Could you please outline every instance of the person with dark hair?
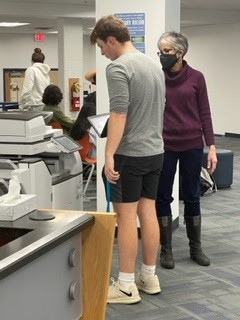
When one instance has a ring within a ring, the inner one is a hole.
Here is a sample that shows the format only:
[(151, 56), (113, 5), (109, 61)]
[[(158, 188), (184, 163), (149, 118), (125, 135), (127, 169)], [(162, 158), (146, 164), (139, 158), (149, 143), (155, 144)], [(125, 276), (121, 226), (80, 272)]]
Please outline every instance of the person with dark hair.
[[(165, 89), (164, 74), (155, 61), (135, 48), (131, 41), (129, 32), (125, 23), (114, 15), (108, 15), (98, 20), (90, 36), (90, 42), (97, 45), (100, 49), (102, 55), (111, 60), (106, 69), (106, 74), (108, 87), (110, 116), (108, 121), (107, 136), (105, 151), (105, 161), (103, 176), (106, 192), (110, 189), (110, 200), (117, 215), (119, 270), (117, 282), (113, 280), (109, 288), (107, 303), (131, 304), (139, 302), (141, 298), (139, 290), (143, 291), (148, 294), (157, 294), (161, 292), (160, 284), (156, 271), (156, 263), (159, 244), (159, 228), (156, 214), (155, 203), (159, 176), (163, 160), (163, 146), (162, 131), (163, 113), (165, 102)], [(143, 259), (140, 271), (135, 278), (135, 267), (138, 250), (137, 216), (140, 223)]]
[(33, 109), (37, 111), (41, 110), (43, 106), (42, 101), (42, 97), (44, 90), (50, 83), (50, 79), (49, 75), (50, 67), (46, 64), (44, 64), (45, 56), (40, 48), (35, 48), (32, 57), (32, 66), (28, 67), (25, 73), (24, 81), (22, 90), (19, 102), (19, 109)]
[(158, 53), (163, 70), (165, 74), (166, 92), (166, 105), (164, 113), (163, 135), (165, 152), (163, 165), (159, 180), (158, 193), (156, 203), (157, 215), (160, 227), (160, 238), (161, 244), (160, 263), (163, 268), (169, 269), (173, 269), (175, 265), (172, 250), (172, 217), (171, 204), (174, 199), (172, 195), (174, 179), (177, 168), (177, 164), (179, 161), (179, 171), (182, 178), (182, 195), (184, 203), (184, 219), (186, 226), (186, 232), (189, 240), (190, 258), (198, 264), (202, 266), (210, 266), (210, 260), (203, 252), (201, 244), (201, 219), (200, 196), (200, 176), (202, 164), (204, 144), (209, 147), (209, 151), (207, 161), (207, 168), (209, 173), (213, 173), (217, 164), (217, 160), (213, 128), (210, 108), (206, 84), (204, 76), (201, 72), (192, 68), (184, 58), (188, 50), (188, 40), (186, 36), (179, 32), (171, 31), (162, 34), (157, 44), (159, 51)]
[(78, 140), (81, 139), (87, 132), (89, 135), (89, 140), (93, 145), (92, 149), (91, 149), (89, 155), (88, 153), (89, 158), (96, 158), (96, 133), (94, 129), (92, 127), (88, 119), (89, 115), (90, 116), (96, 115), (96, 105), (92, 103), (88, 102), (85, 102), (81, 108), (77, 118), (72, 126), (71, 130), (70, 131), (70, 135), (74, 140)]
[(53, 116), (51, 120), (51, 121), (55, 121), (59, 123), (62, 127), (64, 133), (69, 134), (71, 128), (72, 128), (74, 121), (69, 117), (64, 114), (60, 108), (59, 104), (60, 104), (63, 98), (63, 95), (59, 87), (55, 85), (51, 84), (45, 88), (42, 99), (42, 101), (44, 104), (43, 111), (51, 111), (53, 112)]

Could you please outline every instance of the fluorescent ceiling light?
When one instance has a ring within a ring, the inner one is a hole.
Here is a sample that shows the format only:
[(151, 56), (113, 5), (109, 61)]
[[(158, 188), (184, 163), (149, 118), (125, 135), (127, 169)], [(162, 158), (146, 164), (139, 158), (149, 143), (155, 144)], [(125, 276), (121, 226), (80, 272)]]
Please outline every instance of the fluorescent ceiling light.
[(0, 27), (16, 27), (25, 25), (29, 25), (31, 23), (26, 23), (12, 22), (0, 22)]

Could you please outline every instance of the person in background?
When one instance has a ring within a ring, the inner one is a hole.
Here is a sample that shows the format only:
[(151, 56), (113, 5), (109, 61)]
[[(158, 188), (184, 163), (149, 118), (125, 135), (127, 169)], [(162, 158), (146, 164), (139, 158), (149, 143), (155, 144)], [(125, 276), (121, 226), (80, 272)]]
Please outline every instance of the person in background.
[(88, 117), (91, 116), (96, 115), (96, 107), (95, 103), (85, 102), (81, 108), (77, 118), (72, 126), (70, 132), (70, 136), (75, 140), (77, 140), (81, 139), (87, 132), (89, 135), (89, 140), (93, 145), (93, 146), (88, 155), (89, 159), (90, 158), (96, 159), (96, 132), (92, 127), (89, 121), (88, 122)]
[[(85, 75), (85, 79), (90, 82), (92, 83), (90, 84), (96, 85), (96, 70), (94, 69), (92, 69), (88, 71)], [(95, 104), (96, 106), (96, 91), (92, 91), (94, 92), (91, 92), (85, 97), (84, 101), (86, 102), (90, 102)]]
[[(163, 72), (153, 60), (135, 48), (131, 42), (129, 32), (123, 21), (113, 15), (108, 15), (98, 20), (90, 36), (90, 42), (99, 46), (102, 55), (111, 60), (106, 69), (110, 108), (110, 114), (108, 122), (108, 130), (105, 151), (105, 163), (103, 175), (106, 191), (110, 185), (110, 199), (117, 214), (118, 239), (119, 272), (117, 281), (113, 281), (109, 288), (107, 299), (108, 303), (132, 304), (141, 300), (138, 289), (150, 294), (159, 294), (161, 290), (158, 277), (155, 273), (157, 255), (159, 244), (159, 228), (156, 215), (155, 203), (157, 192), (157, 186), (163, 158), (163, 147), (162, 132), (163, 112), (165, 101), (165, 86)], [(138, 249), (137, 215), (139, 219), (141, 230), (141, 239), (143, 251), (143, 261), (140, 272), (135, 279), (135, 266)]]
[(50, 83), (50, 79), (49, 75), (50, 67), (46, 64), (44, 64), (45, 56), (42, 52), (40, 48), (35, 48), (32, 57), (32, 66), (28, 67), (25, 73), (24, 81), (22, 90), (19, 102), (19, 109), (28, 109), (36, 111), (41, 111), (43, 106), (42, 101), (42, 97), (44, 90)]
[(178, 162), (179, 160), (179, 171), (182, 178), (182, 187), (184, 206), (184, 218), (186, 225), (186, 230), (190, 248), (190, 258), (200, 265), (205, 266), (210, 266), (210, 259), (203, 253), (201, 245), (201, 221), (200, 198), (200, 175), (202, 164), (204, 141), (209, 150), (207, 164), (209, 172), (213, 173), (217, 164), (217, 160), (212, 122), (207, 90), (205, 80), (203, 74), (189, 66), (184, 58), (188, 50), (188, 39), (181, 33), (172, 31), (162, 34), (157, 44), (159, 49), (158, 54), (165, 74), (166, 90), (166, 105), (164, 113), (164, 118), (163, 135), (165, 152), (163, 165), (159, 180), (158, 192), (156, 204), (157, 215), (160, 227), (160, 240), (161, 244), (160, 263), (163, 268), (172, 269), (175, 265), (172, 252), (172, 219), (171, 204), (173, 200), (172, 196), (174, 179)]
[(43, 111), (51, 111), (53, 112), (53, 116), (51, 120), (51, 121), (55, 121), (59, 123), (62, 127), (64, 133), (69, 134), (70, 130), (73, 126), (74, 120), (64, 114), (60, 108), (59, 104), (60, 104), (63, 98), (63, 95), (59, 87), (55, 85), (51, 84), (45, 88), (42, 99), (43, 105), (44, 103)]

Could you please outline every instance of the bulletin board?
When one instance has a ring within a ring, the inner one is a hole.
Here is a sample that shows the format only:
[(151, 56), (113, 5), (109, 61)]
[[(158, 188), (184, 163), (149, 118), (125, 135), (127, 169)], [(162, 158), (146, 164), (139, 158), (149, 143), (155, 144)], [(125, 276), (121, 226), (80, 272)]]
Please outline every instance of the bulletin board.
[[(23, 83), (25, 72), (26, 69), (21, 68), (17, 68), (11, 69), (4, 68), (3, 71), (4, 94), (4, 101), (7, 102), (18, 102), (21, 95), (21, 94)], [(58, 69), (53, 68), (49, 73), (50, 78), (50, 82), (53, 84), (58, 85)]]

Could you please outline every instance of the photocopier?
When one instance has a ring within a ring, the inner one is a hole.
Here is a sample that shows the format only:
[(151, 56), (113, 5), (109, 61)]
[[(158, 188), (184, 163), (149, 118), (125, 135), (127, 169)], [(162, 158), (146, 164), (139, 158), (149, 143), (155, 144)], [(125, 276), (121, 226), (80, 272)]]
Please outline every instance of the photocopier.
[(21, 193), (26, 194), (35, 194), (37, 197), (37, 208), (83, 210), (83, 198), (82, 163), (79, 152), (80, 146), (68, 136), (63, 134), (62, 129), (54, 129), (46, 124), (49, 120), (49, 114), (38, 112), (16, 110), (12, 111), (0, 112), (0, 195), (6, 193), (8, 187), (8, 183), (13, 175), (17, 175), (21, 186)]

